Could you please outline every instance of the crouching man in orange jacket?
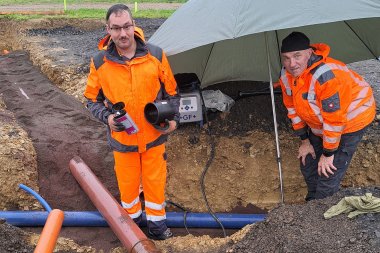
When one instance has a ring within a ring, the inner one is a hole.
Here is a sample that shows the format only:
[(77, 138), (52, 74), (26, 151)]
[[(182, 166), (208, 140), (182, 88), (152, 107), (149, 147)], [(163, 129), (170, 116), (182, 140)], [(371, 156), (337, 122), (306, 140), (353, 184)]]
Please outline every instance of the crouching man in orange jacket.
[(306, 182), (308, 191), (305, 200), (319, 199), (330, 196), (339, 191), (341, 181), (359, 144), (368, 125), (373, 121), (376, 111), (375, 101), (371, 87), (362, 77), (350, 69), (343, 63), (328, 56), (330, 49), (326, 44), (316, 44), (310, 45), (310, 40), (305, 34), (298, 32), (293, 32), (282, 41), (281, 52), (283, 67), (281, 73), (280, 80), (283, 96), (283, 101), (288, 111), (288, 116), (296, 133), (301, 139), (298, 156), (302, 173)]
[[(114, 152), (115, 171), (121, 196), (122, 205), (129, 215), (137, 223), (141, 222), (142, 212), (142, 206), (139, 196), (139, 187), (141, 182), (143, 187), (148, 230), (148, 238), (163, 240), (173, 236), (166, 224), (165, 202), (166, 164), (165, 142), (168, 134), (175, 130), (179, 121), (179, 96), (177, 92), (177, 85), (165, 54), (159, 47), (146, 43), (141, 30), (135, 27), (131, 12), (127, 6), (122, 4), (116, 4), (109, 9), (106, 15), (106, 27), (108, 34), (99, 44), (100, 51), (92, 58), (88, 80), (84, 95), (88, 99), (87, 107), (93, 115), (107, 126), (108, 142)], [(168, 121), (168, 129), (157, 129), (144, 118), (144, 109), (147, 104), (165, 99), (175, 108), (174, 120)], [(125, 110), (138, 128), (137, 132), (131, 131), (127, 133), (125, 126), (115, 120), (115, 105), (119, 102), (124, 102)]]

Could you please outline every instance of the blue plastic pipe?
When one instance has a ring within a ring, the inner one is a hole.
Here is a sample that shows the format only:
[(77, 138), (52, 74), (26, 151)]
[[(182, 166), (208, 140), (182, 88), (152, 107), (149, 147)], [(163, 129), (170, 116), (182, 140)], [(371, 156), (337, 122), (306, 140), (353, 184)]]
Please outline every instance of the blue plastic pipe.
[[(6, 222), (12, 225), (20, 227), (29, 227), (44, 226), (44, 225), (48, 216), (48, 211), (0, 211), (0, 218), (6, 219)], [(98, 211), (65, 211), (64, 214), (65, 215), (63, 225), (67, 227), (106, 227), (109, 225)], [(217, 213), (216, 215), (226, 229), (239, 229), (249, 224), (263, 221), (267, 215), (263, 214), (235, 214)], [(220, 226), (209, 213), (186, 213), (186, 226), (189, 228), (219, 228)], [(168, 227), (185, 227), (184, 216), (184, 212), (166, 212)], [(146, 226), (146, 217), (144, 212), (143, 217), (143, 221), (141, 225)]]
[[(30, 188), (20, 183), (19, 187), (34, 196), (47, 211), (0, 211), (0, 219), (3, 218), (9, 224), (20, 227), (29, 227), (44, 226), (46, 222), (49, 213), (52, 209), (48, 203), (36, 192)], [(220, 226), (209, 213), (195, 213), (173, 212), (166, 212), (168, 227), (178, 227), (199, 228), (219, 228)], [(64, 211), (64, 217), (63, 226), (70, 227), (107, 227), (108, 225), (106, 221), (98, 211)], [(218, 213), (216, 215), (225, 228), (232, 229), (239, 229), (249, 224), (263, 221), (267, 215), (263, 214), (244, 214)], [(144, 212), (141, 225), (146, 227), (146, 216)]]
[(48, 203), (36, 192), (32, 189), (28, 187), (23, 184), (19, 184), (19, 188), (20, 188), (34, 196), (40, 203), (45, 209), (46, 211), (51, 212), (52, 210), (52, 209)]

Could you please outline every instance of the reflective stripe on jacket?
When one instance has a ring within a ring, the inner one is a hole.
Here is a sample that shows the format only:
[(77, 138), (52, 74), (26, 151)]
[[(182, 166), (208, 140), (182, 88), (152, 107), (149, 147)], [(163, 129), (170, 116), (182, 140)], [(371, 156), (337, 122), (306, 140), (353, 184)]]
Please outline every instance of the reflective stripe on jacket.
[(90, 66), (90, 73), (84, 95), (88, 100), (87, 106), (93, 115), (106, 124), (108, 123), (107, 119), (111, 112), (112, 105), (118, 102), (124, 102), (126, 111), (131, 117), (139, 128), (139, 132), (130, 136), (125, 132), (112, 132), (108, 126), (108, 140), (111, 147), (115, 150), (121, 152), (143, 152), (150, 148), (161, 144), (165, 142), (167, 137), (154, 128), (145, 118), (144, 113), (144, 108), (147, 103), (164, 99), (168, 100), (177, 110), (175, 119), (179, 121), (179, 97), (176, 82), (165, 54), (160, 48), (155, 46), (146, 44), (140, 29), (135, 29), (135, 37), (137, 45), (135, 56), (130, 60), (118, 54), (116, 47), (110, 37), (106, 36), (99, 44), (100, 51), (92, 58)]
[(323, 137), (323, 146), (326, 151), (334, 151), (338, 148), (340, 140), (342, 134), (354, 132), (359, 130), (370, 124), (374, 118), (376, 113), (376, 106), (371, 87), (359, 74), (347, 68), (345, 64), (337, 60), (328, 57), (330, 49), (328, 45), (320, 43), (312, 45), (314, 53), (312, 55), (307, 68), (298, 78), (294, 77), (283, 68), (281, 72), (280, 82), (283, 93), (283, 100), (288, 112), (288, 116), (292, 123), (294, 129), (298, 135), (302, 135), (309, 129), (315, 134)]

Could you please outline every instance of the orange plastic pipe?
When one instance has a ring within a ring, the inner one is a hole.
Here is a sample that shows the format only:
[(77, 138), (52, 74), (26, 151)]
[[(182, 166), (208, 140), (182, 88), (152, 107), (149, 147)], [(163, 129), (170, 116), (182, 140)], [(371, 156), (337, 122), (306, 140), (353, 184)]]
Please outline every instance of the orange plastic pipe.
[(53, 252), (54, 249), (63, 223), (64, 217), (64, 212), (58, 209), (53, 209), (49, 214), (46, 222), (42, 231), (36, 247), (34, 251), (34, 253), (49, 253)]
[(149, 240), (146, 236), (134, 222), (126, 212), (110, 193), (102, 184), (87, 165), (84, 162), (80, 157), (77, 156), (70, 160), (69, 166), (71, 172), (98, 210), (102, 215), (115, 234), (130, 253), (160, 253), (161, 251), (157, 249), (153, 241)]

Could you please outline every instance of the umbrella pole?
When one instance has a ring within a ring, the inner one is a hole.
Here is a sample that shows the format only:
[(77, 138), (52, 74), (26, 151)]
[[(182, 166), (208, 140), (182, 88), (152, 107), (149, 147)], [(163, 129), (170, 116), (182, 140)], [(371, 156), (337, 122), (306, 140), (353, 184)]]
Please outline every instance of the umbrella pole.
[(277, 160), (279, 173), (280, 181), (281, 200), (281, 204), (285, 203), (284, 202), (283, 180), (282, 176), (281, 157), (279, 145), (279, 140), (277, 124), (276, 113), (274, 95), (274, 90), (271, 72), (270, 59), (268, 41), (267, 36), (267, 32), (265, 32), (265, 39), (267, 55), (268, 67), (270, 82), (270, 88), (272, 107), (273, 118), (275, 133), (276, 146), (277, 156)]

